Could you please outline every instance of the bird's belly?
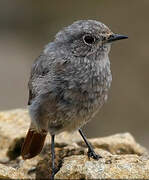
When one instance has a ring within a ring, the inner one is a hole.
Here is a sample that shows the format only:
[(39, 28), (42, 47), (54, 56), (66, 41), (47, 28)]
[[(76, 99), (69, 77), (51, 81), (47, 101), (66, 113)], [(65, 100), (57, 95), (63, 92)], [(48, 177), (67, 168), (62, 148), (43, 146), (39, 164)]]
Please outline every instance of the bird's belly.
[(49, 120), (49, 129), (50, 133), (55, 134), (57, 134), (65, 130), (70, 131), (76, 130), (77, 129), (85, 124), (95, 116), (95, 115), (107, 99), (107, 92), (104, 92), (103, 90), (102, 94), (94, 93), (93, 92), (94, 96), (92, 95), (89, 96), (81, 99), (82, 98), (76, 98), (74, 104), (73, 102), (69, 104), (68, 102), (63, 103), (61, 102), (59, 106), (57, 106), (61, 108), (58, 108), (55, 115), (53, 116), (50, 115)]
[[(107, 98), (108, 91), (110, 87), (112, 79), (111, 73), (109, 64), (107, 65), (105, 69), (104, 68), (102, 72), (98, 70), (94, 71), (96, 72), (91, 72), (90, 76), (83, 76), (84, 79), (77, 81), (76, 79), (76, 81), (71, 88), (66, 89), (63, 93), (63, 97), (58, 103), (56, 109), (55, 119), (51, 120), (49, 120), (49, 130), (52, 131), (56, 131), (53, 133), (58, 133), (64, 130), (72, 131), (73, 130), (77, 129), (85, 124), (95, 116), (95, 115), (104, 103), (106, 102)], [(53, 124), (56, 124), (55, 129)]]
[(105, 102), (107, 98), (107, 93), (103, 93), (103, 94), (98, 97), (97, 97), (93, 100), (94, 99), (90, 99), (84, 103), (80, 104), (76, 109), (77, 109), (76, 116), (72, 120), (70, 124), (67, 129), (69, 131), (71, 131), (80, 128), (78, 127), (82, 127), (84, 125), (94, 117)]

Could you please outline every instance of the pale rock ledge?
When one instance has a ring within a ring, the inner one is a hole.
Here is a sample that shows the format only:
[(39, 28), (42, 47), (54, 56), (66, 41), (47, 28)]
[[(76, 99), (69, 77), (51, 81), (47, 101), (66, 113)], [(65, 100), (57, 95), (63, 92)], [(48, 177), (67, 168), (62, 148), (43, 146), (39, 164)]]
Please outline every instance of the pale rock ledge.
[[(128, 133), (118, 134), (106, 137), (89, 139), (94, 147), (96, 152), (100, 154), (103, 157), (97, 161), (88, 158), (86, 154), (87, 153), (87, 149), (78, 133), (69, 134), (65, 132), (56, 137), (56, 161), (57, 173), (54, 179), (136, 179), (149, 179), (149, 155), (146, 149), (138, 144), (134, 139), (131, 134)], [(47, 137), (46, 143), (44, 148), (41, 154), (33, 159), (27, 160), (23, 162), (20, 156), (20, 147), (22, 143), (29, 126), (30, 121), (27, 110), (19, 109), (15, 110), (0, 112), (0, 175), (0, 179), (8, 178), (11, 179), (28, 178), (45, 179), (50, 178), (51, 171), (50, 167), (51, 161), (49, 147), (50, 140), (50, 136)]]

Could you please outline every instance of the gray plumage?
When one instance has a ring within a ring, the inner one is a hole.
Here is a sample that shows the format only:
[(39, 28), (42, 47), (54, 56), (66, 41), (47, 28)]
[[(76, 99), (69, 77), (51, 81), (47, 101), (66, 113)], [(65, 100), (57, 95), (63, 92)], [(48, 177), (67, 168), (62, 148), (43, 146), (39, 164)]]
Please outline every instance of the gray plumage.
[(43, 130), (48, 131), (52, 134), (57, 134), (65, 130), (71, 131), (81, 127), (90, 120), (91, 120), (105, 102), (106, 103), (108, 91), (110, 87), (112, 79), (108, 54), (110, 50), (111, 43), (107, 41), (109, 37), (113, 35), (113, 34), (109, 28), (100, 22), (92, 20), (82, 20), (73, 23), (73, 24), (65, 28), (56, 35), (55, 40), (47, 45), (41, 54), (34, 63), (32, 67), (29, 83), (29, 109), (32, 121), (31, 127), (36, 129), (39, 131)]
[(47, 45), (41, 54), (34, 63), (32, 67), (29, 83), (29, 110), (32, 121), (21, 150), (22, 159), (29, 159), (34, 157), (40, 153), (44, 145), (44, 142), (48, 132), (51, 134), (51, 165), (51, 179), (54, 180), (55, 173), (57, 172), (55, 165), (55, 152), (54, 148), (55, 140), (55, 135), (65, 130), (69, 131), (78, 130), (88, 148), (88, 152), (87, 153), (88, 157), (97, 160), (102, 157), (100, 155), (96, 154), (91, 145), (88, 141), (80, 128), (86, 123), (93, 118), (100, 108), (106, 102), (112, 79), (108, 54), (110, 50), (111, 42), (118, 40), (127, 38), (127, 36), (120, 35), (112, 33), (110, 29), (100, 22), (89, 20), (76, 21), (71, 25), (65, 28), (56, 35), (55, 40)]

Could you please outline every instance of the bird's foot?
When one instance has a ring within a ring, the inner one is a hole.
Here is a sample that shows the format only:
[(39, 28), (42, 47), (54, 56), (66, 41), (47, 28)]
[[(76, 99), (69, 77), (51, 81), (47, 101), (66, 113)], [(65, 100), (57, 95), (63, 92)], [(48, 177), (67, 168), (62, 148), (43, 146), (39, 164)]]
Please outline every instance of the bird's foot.
[(57, 172), (58, 172), (58, 169), (56, 168), (52, 170), (51, 179), (52, 180), (54, 180), (54, 177)]
[(52, 173), (51, 178), (51, 180), (54, 180), (55, 173)]
[(90, 149), (89, 148), (87, 155), (88, 153), (88, 157), (91, 158), (96, 159), (94, 160), (98, 160), (103, 157), (99, 156), (101, 155), (96, 154), (94, 150)]

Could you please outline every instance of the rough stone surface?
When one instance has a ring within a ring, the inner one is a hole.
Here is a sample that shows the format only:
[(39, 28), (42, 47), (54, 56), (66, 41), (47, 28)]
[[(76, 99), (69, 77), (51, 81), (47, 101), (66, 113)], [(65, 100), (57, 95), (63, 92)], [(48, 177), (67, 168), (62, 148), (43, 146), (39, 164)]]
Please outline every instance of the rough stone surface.
[[(146, 149), (138, 144), (134, 139), (131, 134), (128, 133), (118, 134), (106, 137), (90, 139), (90, 141), (94, 147), (96, 152), (103, 157), (97, 161), (90, 159), (86, 156), (87, 152), (87, 149), (79, 134), (76, 132), (72, 134), (65, 132), (56, 137), (56, 146), (55, 150), (56, 154), (56, 160), (55, 160), (57, 171), (55, 178), (58, 179), (99, 179), (103, 178), (112, 179), (136, 179), (134, 178), (143, 179), (149, 179), (149, 155)], [(27, 179), (35, 178), (37, 179), (50, 178), (51, 170), (50, 143), (50, 136), (48, 136), (46, 140), (46, 144), (41, 154), (34, 158), (29, 160), (23, 161), (20, 156), (21, 145), (28, 129), (30, 120), (28, 114), (27, 110), (18, 109), (10, 111), (0, 112), (0, 179), (8, 178), (6, 179), (29, 178)]]
[(55, 177), (58, 179), (101, 179), (99, 178), (106, 179), (108, 178), (113, 179), (148, 179), (149, 177), (149, 165), (148, 156), (147, 158), (147, 162), (144, 162), (144, 158), (143, 160), (142, 157), (138, 157), (137, 155), (124, 155), (118, 156), (120, 155), (108, 156), (104, 156), (104, 152), (103, 154), (103, 158), (98, 161), (92, 160), (91, 161), (86, 157), (82, 155), (77, 156), (73, 156), (64, 159), (64, 162), (62, 167)]
[(5, 166), (1, 164), (0, 165), (0, 179), (7, 178), (8, 179), (12, 179), (10, 178), (14, 179), (18, 178), (19, 175), (20, 177), (21, 178), (25, 177), (21, 175), (21, 172), (20, 174), (16, 172), (16, 170), (14, 168)]

